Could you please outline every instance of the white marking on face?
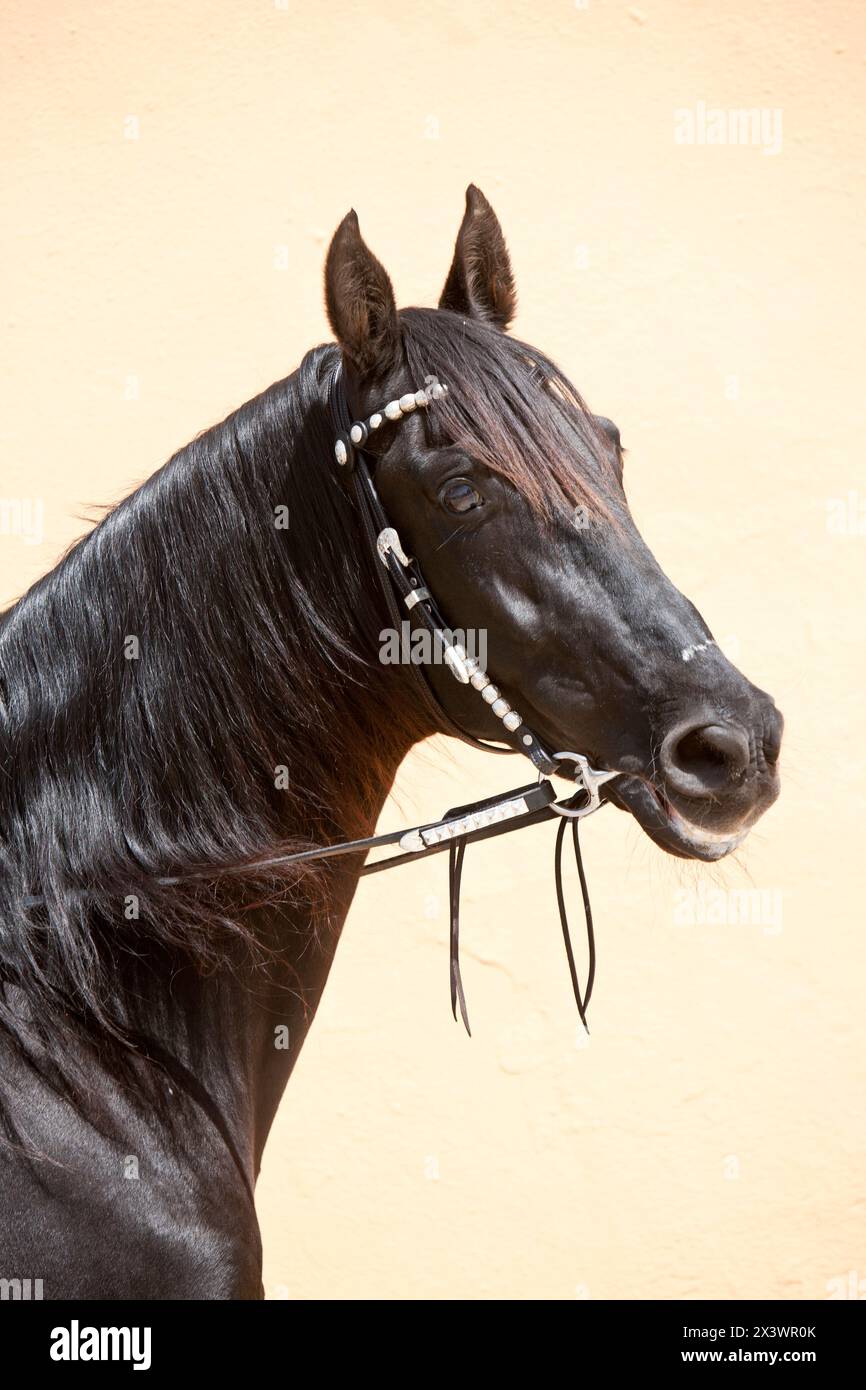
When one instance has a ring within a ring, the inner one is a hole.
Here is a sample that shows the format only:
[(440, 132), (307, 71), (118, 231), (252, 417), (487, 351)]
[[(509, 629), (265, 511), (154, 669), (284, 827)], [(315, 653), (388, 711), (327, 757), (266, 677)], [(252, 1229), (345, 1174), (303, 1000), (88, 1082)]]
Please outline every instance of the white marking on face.
[(714, 639), (708, 639), (701, 643), (688, 646), (681, 650), (681, 657), (684, 662), (690, 662), (696, 655), (705, 650), (716, 645)]

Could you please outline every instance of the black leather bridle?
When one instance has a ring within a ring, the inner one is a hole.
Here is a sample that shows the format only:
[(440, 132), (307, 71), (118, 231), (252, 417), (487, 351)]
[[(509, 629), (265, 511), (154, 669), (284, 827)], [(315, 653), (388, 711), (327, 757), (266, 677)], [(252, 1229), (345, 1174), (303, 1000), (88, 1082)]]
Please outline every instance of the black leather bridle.
[(334, 449), (341, 475), (352, 489), (370, 548), (382, 563), (377, 569), (389, 614), (397, 630), (407, 616), (420, 622), (434, 638), (452, 675), (462, 684), (472, 684), (502, 722), (502, 739), (511, 746), (504, 749), (473, 737), (456, 725), (437, 700), (419, 665), (410, 662), (420, 695), (441, 729), (473, 746), (492, 752), (519, 752), (530, 759), (539, 772), (549, 775), (558, 771), (556, 760), (516, 712), (510, 708), (487, 676), (461, 646), (455, 643), (416, 561), (404, 552), (398, 533), (389, 523), (373, 480), (373, 462), (363, 447), (372, 431), (388, 419), (403, 418), (448, 392), (444, 385), (430, 379), (425, 389), (403, 396), (372, 415), (367, 422), (352, 421), (343, 387), (342, 372), (339, 367), (330, 380), (329, 394), (331, 413), (337, 433)]
[[(456, 1020), (458, 1003), (465, 1028), (470, 1031), (459, 961), (459, 908), (462, 871), (467, 844), (560, 817), (555, 846), (555, 883), (558, 908), (574, 996), (583, 1027), (595, 977), (595, 948), (592, 915), (579, 838), (579, 820), (601, 808), (600, 787), (619, 772), (593, 769), (584, 755), (571, 752), (551, 753), (500, 693), (485, 672), (454, 640), (416, 561), (405, 553), (398, 533), (390, 524), (373, 481), (374, 458), (364, 449), (369, 435), (387, 420), (396, 421), (442, 397), (448, 388), (430, 376), (423, 389), (401, 397), (363, 421), (352, 421), (339, 365), (329, 381), (328, 398), (335, 433), (334, 456), (341, 481), (351, 491), (379, 575), (384, 601), (397, 631), (407, 615), (422, 623), (442, 648), (445, 662), (455, 679), (476, 689), (502, 723), (504, 748), (477, 738), (460, 728), (443, 709), (417, 663), (408, 663), (419, 696), (439, 729), (487, 752), (524, 754), (538, 771), (537, 781), (501, 794), (450, 809), (441, 819), (407, 829), (256, 860), (257, 869), (357, 854), (394, 846), (401, 852), (361, 867), (361, 877), (448, 850), (449, 855), (450, 939), (450, 980), (452, 1011)], [(588, 945), (588, 972), (585, 990), (581, 990), (570, 935), (562, 878), (562, 851), (569, 822), (581, 889)], [(555, 773), (578, 783), (572, 796), (559, 803), (547, 777)], [(165, 877), (161, 884), (180, 883), (178, 877)]]
[[(582, 755), (568, 752), (552, 753), (503, 697), (480, 666), (454, 639), (415, 560), (406, 554), (397, 531), (390, 524), (373, 480), (374, 461), (365, 448), (370, 435), (388, 421), (398, 421), (446, 395), (447, 386), (428, 376), (423, 389), (399, 397), (363, 421), (352, 419), (343, 382), (342, 368), (338, 365), (328, 384), (329, 405), (335, 432), (334, 456), (341, 479), (351, 491), (376, 567), (389, 616), (398, 632), (407, 617), (423, 625), (441, 649), (447, 667), (458, 682), (472, 685), (502, 724), (503, 748), (474, 737), (458, 726), (440, 704), (419, 665), (409, 662), (418, 695), (440, 729), (475, 747), (498, 753), (518, 752), (529, 758), (538, 772), (538, 781), (507, 793), (450, 809), (438, 822), (291, 855), (296, 860), (330, 857), (398, 844), (402, 852), (361, 868), (363, 876), (448, 849), (449, 854), (451, 1003), (455, 1018), (458, 1002), (464, 1024), (470, 1032), (459, 962), (459, 897), (465, 845), (560, 816), (555, 852), (556, 893), (572, 986), (583, 1026), (595, 976), (595, 950), (592, 916), (579, 839), (578, 820), (600, 808), (599, 787), (618, 773), (593, 769)], [(562, 848), (569, 819), (583, 900), (589, 957), (586, 989), (581, 990), (572, 948), (562, 881)], [(558, 804), (547, 775), (571, 776), (579, 784), (573, 796)]]

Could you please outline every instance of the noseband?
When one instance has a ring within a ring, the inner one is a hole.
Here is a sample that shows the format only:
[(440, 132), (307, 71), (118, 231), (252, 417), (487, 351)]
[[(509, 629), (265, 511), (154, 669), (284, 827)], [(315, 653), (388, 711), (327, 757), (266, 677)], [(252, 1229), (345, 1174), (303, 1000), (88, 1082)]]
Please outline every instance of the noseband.
[[(302, 859), (365, 851), (396, 843), (402, 852), (363, 867), (362, 876), (448, 849), (449, 854), (451, 1003), (455, 1018), (458, 1001), (465, 1026), (470, 1031), (459, 965), (459, 895), (466, 844), (560, 816), (555, 855), (556, 893), (572, 985), (580, 1017), (584, 1025), (595, 974), (595, 953), (592, 917), (578, 834), (579, 820), (601, 808), (600, 787), (618, 773), (594, 769), (581, 753), (550, 751), (465, 649), (454, 641), (417, 562), (407, 554), (381, 503), (373, 478), (374, 461), (364, 446), (385, 421), (397, 422), (447, 395), (447, 386), (428, 376), (425, 387), (389, 403), (363, 421), (352, 420), (343, 384), (342, 369), (338, 366), (329, 383), (329, 404), (335, 431), (334, 456), (340, 477), (352, 492), (369, 547), (379, 563), (375, 566), (390, 617), (397, 631), (406, 617), (428, 629), (441, 650), (445, 665), (459, 683), (473, 687), (501, 724), (504, 747), (476, 738), (459, 727), (442, 707), (418, 664), (409, 663), (417, 693), (439, 728), (473, 746), (497, 753), (519, 752), (531, 760), (538, 773), (538, 781), (505, 794), (449, 810), (440, 821), (405, 830), (306, 852), (292, 857)], [(589, 968), (586, 989), (581, 991), (571, 943), (562, 882), (562, 851), (567, 823), (569, 819), (582, 893), (588, 942)], [(570, 776), (578, 785), (571, 798), (557, 803), (548, 775)]]

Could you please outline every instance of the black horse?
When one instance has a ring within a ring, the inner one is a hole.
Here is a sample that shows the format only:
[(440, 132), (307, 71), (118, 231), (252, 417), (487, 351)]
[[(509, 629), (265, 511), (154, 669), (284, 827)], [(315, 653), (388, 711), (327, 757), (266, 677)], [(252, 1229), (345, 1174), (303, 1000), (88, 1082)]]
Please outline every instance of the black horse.
[[(260, 1298), (261, 1246), (252, 1193), (270, 1124), (317, 1006), (357, 881), (363, 858), (288, 863), (279, 856), (370, 834), (399, 764), (411, 747), (437, 729), (406, 668), (378, 659), (386, 614), (375, 565), (352, 500), (335, 467), (327, 388), (339, 358), (354, 419), (436, 377), (449, 384), (446, 398), (375, 436), (376, 480), (381, 497), (454, 627), (487, 632), (490, 672), (549, 748), (581, 750), (596, 766), (626, 773), (605, 789), (668, 852), (713, 860), (735, 845), (777, 795), (781, 719), (772, 702), (726, 661), (695, 608), (665, 577), (632, 524), (624, 497), (620, 435), (611, 421), (590, 414), (566, 378), (537, 350), (506, 335), (516, 305), (511, 268), (497, 217), (473, 186), (439, 308), (397, 310), (388, 274), (362, 241), (353, 211), (338, 227), (326, 261), (326, 307), (338, 342), (311, 350), (297, 370), (189, 445), (111, 513), (0, 620), (0, 1161), (3, 1193), (2, 1278), (41, 1279), (45, 1297)], [(474, 692), (434, 665), (428, 677), (449, 718), (473, 736), (497, 739), (501, 726)]]

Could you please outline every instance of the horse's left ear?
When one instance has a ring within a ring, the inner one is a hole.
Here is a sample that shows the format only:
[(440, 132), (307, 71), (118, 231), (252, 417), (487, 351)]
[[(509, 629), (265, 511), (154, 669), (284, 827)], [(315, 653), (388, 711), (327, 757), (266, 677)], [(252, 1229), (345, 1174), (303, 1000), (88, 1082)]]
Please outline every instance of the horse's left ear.
[(325, 272), (325, 294), (328, 317), (335, 335), (359, 379), (368, 379), (388, 373), (399, 356), (401, 339), (394, 294), (389, 275), (362, 239), (356, 213), (352, 209), (337, 228), (328, 251)]
[(516, 294), (509, 256), (498, 218), (482, 192), (470, 183), (466, 193), (466, 209), (456, 242), (454, 257), (439, 303), (439, 307), (489, 322), (504, 330), (513, 318), (516, 308)]

